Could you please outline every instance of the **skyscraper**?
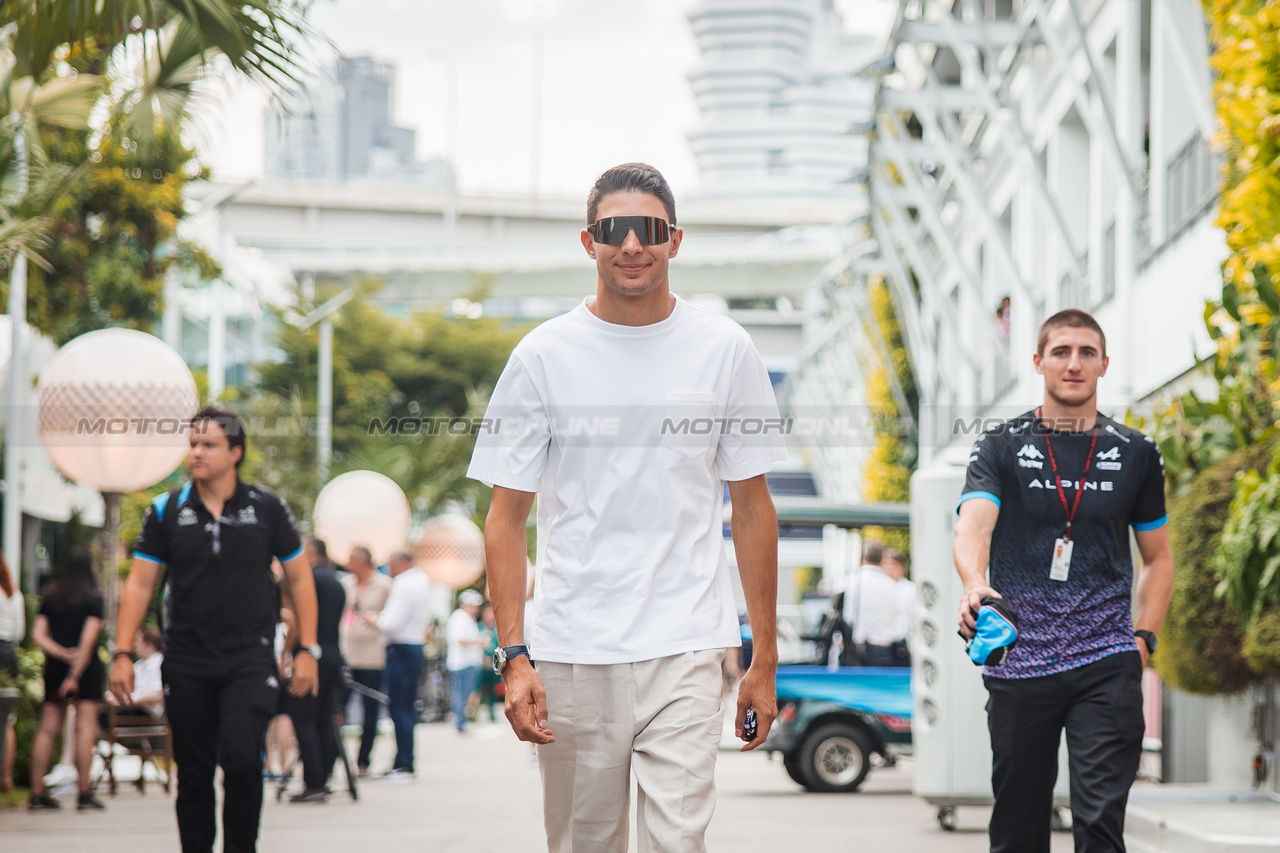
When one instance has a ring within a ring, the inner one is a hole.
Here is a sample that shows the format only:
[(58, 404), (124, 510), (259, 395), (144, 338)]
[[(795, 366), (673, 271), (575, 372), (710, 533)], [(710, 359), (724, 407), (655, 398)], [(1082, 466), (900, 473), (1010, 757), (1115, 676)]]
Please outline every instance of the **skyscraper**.
[(849, 131), (870, 121), (875, 82), (855, 76), (856, 71), (879, 57), (874, 39), (845, 34), (842, 21), (829, 0), (701, 0), (688, 15), (703, 61), (688, 77), (703, 120), (688, 137), (701, 174), (703, 190), (708, 196), (827, 196), (862, 193), (852, 181), (864, 173), (867, 161), (867, 139)]
[(375, 179), (445, 184), (452, 181), (451, 166), (442, 160), (420, 162), (415, 157), (416, 131), (392, 123), (392, 102), (396, 67), (369, 57), (340, 58), (330, 71), (287, 98), (282, 107), (268, 112), (266, 120), (266, 173), (268, 177), (320, 180)]

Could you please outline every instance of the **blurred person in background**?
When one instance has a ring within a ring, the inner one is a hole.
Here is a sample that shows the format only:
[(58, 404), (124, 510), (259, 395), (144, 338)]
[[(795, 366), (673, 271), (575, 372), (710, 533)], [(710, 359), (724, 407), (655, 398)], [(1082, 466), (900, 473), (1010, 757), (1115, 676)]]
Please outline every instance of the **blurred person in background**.
[[(22, 593), (16, 586), (4, 555), (0, 552), (0, 672), (8, 674), (16, 681), (19, 672), (17, 650), (25, 636), (25, 603)], [(0, 766), (0, 794), (13, 789), (12, 769), (16, 750), (16, 740), (14, 732), (15, 715), (9, 714), (3, 722), (4, 756), (3, 766)]]
[[(321, 803), (327, 799), (327, 784), (337, 758), (338, 744), (334, 721), (342, 685), (342, 671), (344, 663), (340, 649), (340, 625), (345, 608), (346, 594), (327, 558), (312, 563), (311, 567), (317, 603), (318, 687), (316, 693), (288, 697), (288, 712), (292, 721), (303, 766), (304, 790), (289, 799), (296, 803)], [(324, 554), (326, 550), (323, 540), (307, 537), (308, 549), (311, 554)], [(295, 658), (303, 649), (296, 644), (289, 649)]]
[[(347, 566), (348, 573), (340, 578), (346, 596), (341, 625), (341, 648), (343, 657), (350, 668), (352, 681), (374, 691), (382, 691), (386, 653), (378, 628), (378, 617), (385, 606), (392, 587), (393, 579), (375, 570), (369, 549), (358, 546), (353, 548)], [(357, 764), (359, 776), (368, 776), (371, 752), (376, 738), (380, 704), (377, 698), (362, 693), (362, 732)]]
[(97, 710), (104, 689), (104, 667), (98, 655), (98, 642), (102, 627), (103, 598), (99, 591), (91, 554), (85, 548), (72, 550), (62, 574), (44, 597), (32, 631), (33, 642), (45, 652), (44, 675), (45, 698), (42, 705), (40, 725), (32, 749), (31, 766), (32, 788), (29, 804), (30, 811), (56, 810), (62, 806), (46, 790), (44, 778), (49, 769), (55, 742), (69, 706), (75, 705), (76, 715), (74, 754), (78, 778), (78, 810), (103, 809), (103, 804), (93, 794), (90, 767), (98, 720)]
[(139, 657), (135, 665), (135, 680), (129, 703), (123, 705), (111, 692), (105, 695), (105, 703), (118, 707), (117, 716), (161, 716), (164, 712), (164, 698), (161, 668), (164, 657), (161, 651), (163, 641), (161, 632), (153, 626), (148, 626), (135, 637), (134, 652)]
[(450, 686), (456, 730), (460, 733), (465, 732), (468, 719), (468, 706), (471, 695), (476, 690), (479, 671), (484, 655), (484, 640), (477, 624), (477, 619), (484, 602), (483, 596), (477, 591), (468, 589), (462, 591), (458, 600), (458, 607), (451, 615), (446, 625), (447, 656), (446, 665), (450, 675)]
[(908, 569), (906, 558), (899, 550), (888, 548), (883, 553), (882, 567), (886, 575), (894, 580), (897, 599), (897, 604), (893, 622), (892, 665), (902, 667), (911, 666), (910, 643), (915, 611), (916, 589), (914, 582), (907, 577)]
[(878, 540), (870, 539), (865, 542), (862, 566), (845, 580), (844, 620), (851, 627), (851, 636), (857, 664), (868, 666), (891, 666), (893, 661), (892, 647), (898, 602), (898, 594), (895, 581), (887, 575), (882, 566), (884, 547)]
[(477, 690), (479, 697), (477, 716), (479, 718), (479, 709), (487, 708), (491, 723), (498, 721), (495, 706), (497, 695), (496, 686), (501, 683), (500, 677), (494, 672), (492, 659), (497, 647), (496, 619), (491, 605), (486, 604), (481, 611), (479, 628), (483, 644), (484, 655), (477, 681)]
[(386, 781), (407, 782), (414, 778), (414, 734), (417, 721), (416, 703), (418, 683), (425, 665), (424, 644), (430, 622), (429, 581), (426, 574), (413, 565), (412, 557), (407, 552), (398, 552), (391, 557), (389, 569), (393, 584), (386, 603), (377, 621), (379, 631), (386, 645), (386, 679), (389, 713), (395, 729), (397, 748), (392, 768), (381, 777)]

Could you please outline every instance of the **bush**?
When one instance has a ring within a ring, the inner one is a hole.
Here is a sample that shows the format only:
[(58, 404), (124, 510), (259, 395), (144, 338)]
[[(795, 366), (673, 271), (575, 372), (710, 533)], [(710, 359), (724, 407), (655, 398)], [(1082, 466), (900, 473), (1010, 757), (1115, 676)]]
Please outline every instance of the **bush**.
[(1162, 679), (1189, 693), (1212, 695), (1237, 692), (1252, 683), (1258, 676), (1242, 652), (1245, 640), (1240, 615), (1214, 593), (1219, 580), (1212, 567), (1235, 488), (1234, 475), (1238, 471), (1265, 467), (1277, 443), (1273, 441), (1245, 448), (1200, 473), (1169, 505), (1170, 532), (1175, 568), (1170, 609), (1159, 633), (1160, 650), (1153, 660)]
[(16, 746), (13, 776), (15, 787), (30, 787), (30, 763), (32, 746), (39, 726), (43, 696), (43, 680), (42, 675), (43, 653), (36, 649), (28, 648), (18, 648), (19, 668), (18, 687), (23, 691), (15, 710), (16, 721), (15, 726)]
[(1280, 674), (1280, 613), (1273, 610), (1262, 614), (1245, 633), (1243, 649), (1243, 656), (1256, 673), (1264, 677), (1274, 677)]

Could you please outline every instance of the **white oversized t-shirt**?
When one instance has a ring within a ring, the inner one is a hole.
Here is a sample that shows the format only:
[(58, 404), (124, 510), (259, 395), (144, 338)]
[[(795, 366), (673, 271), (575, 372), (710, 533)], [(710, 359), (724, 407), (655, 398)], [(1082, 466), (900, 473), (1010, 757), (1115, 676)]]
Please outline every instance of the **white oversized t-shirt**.
[(723, 483), (761, 476), (786, 457), (784, 431), (768, 374), (746, 331), (728, 318), (696, 309), (677, 298), (671, 315), (659, 323), (636, 327), (607, 323), (590, 312), (587, 302), (531, 331), (515, 349), (496, 386), (479, 433), (468, 475), (487, 484), (538, 494), (538, 582), (535, 592), (537, 622), (524, 628), (534, 660), (591, 664), (634, 662), (741, 643), (723, 531)]

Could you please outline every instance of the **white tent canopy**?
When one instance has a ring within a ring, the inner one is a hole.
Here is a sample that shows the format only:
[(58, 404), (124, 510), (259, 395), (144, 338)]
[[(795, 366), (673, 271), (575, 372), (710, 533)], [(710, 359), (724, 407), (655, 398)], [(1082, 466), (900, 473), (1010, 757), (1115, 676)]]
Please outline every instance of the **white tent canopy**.
[[(54, 466), (40, 440), (37, 424), (35, 382), (40, 372), (56, 354), (57, 348), (52, 341), (27, 324), (23, 332), (25, 380), (23, 384), (20, 413), (22, 429), (22, 509), (25, 514), (50, 521), (67, 522), (78, 509), (82, 522), (99, 528), (104, 522), (104, 505), (100, 494), (92, 488), (68, 481)], [(7, 399), (10, 355), (12, 335), (9, 315), (0, 315), (0, 399)], [(10, 414), (5, 406), (0, 406), (0, 427), (7, 427)]]

